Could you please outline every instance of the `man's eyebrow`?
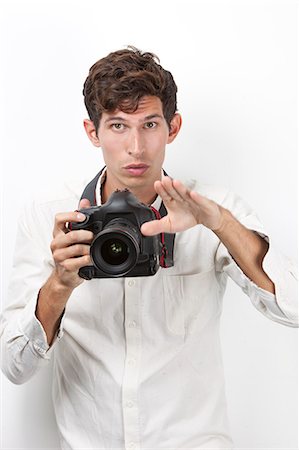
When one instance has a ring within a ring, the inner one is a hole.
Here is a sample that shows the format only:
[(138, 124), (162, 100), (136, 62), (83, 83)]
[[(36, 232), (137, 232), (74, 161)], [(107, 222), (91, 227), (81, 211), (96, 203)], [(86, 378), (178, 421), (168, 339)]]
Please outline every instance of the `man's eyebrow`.
[(112, 116), (114, 117), (110, 117), (105, 120), (105, 124), (106, 123), (113, 121), (124, 121), (126, 120), (122, 117), (118, 116)]
[(152, 114), (145, 117), (144, 120), (144, 121), (148, 121), (155, 118), (159, 118), (163, 119), (164, 118), (161, 114), (155, 113), (157, 114)]
[[(163, 115), (156, 113), (154, 113), (147, 116), (140, 120), (140, 122), (145, 122), (151, 120), (155, 118), (158, 118), (162, 119), (164, 118)], [(108, 122), (116, 121), (125, 122), (127, 119), (123, 117), (119, 116), (112, 116), (114, 117), (110, 117), (105, 120), (105, 123), (110, 123)]]

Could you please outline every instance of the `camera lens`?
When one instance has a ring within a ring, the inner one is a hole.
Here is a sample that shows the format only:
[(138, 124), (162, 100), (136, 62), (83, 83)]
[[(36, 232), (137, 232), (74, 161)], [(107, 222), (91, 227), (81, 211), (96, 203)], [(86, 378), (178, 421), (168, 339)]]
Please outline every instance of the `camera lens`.
[(137, 262), (140, 251), (140, 240), (141, 234), (132, 223), (123, 219), (115, 219), (110, 221), (102, 231), (96, 235), (91, 245), (91, 255), (93, 263), (100, 271), (104, 272), (110, 276), (123, 276), (133, 269)]
[(119, 239), (107, 239), (102, 245), (101, 249), (101, 253), (104, 261), (112, 265), (118, 265), (122, 264), (126, 261), (129, 256), (129, 248), (127, 244), (123, 241)]

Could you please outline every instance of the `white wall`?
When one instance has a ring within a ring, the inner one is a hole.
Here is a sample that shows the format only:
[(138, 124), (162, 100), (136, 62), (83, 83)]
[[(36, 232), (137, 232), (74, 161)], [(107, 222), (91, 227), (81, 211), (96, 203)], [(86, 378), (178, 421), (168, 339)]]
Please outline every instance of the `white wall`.
[[(23, 204), (41, 189), (45, 189), (66, 178), (76, 178), (82, 171), (95, 174), (102, 162), (99, 150), (93, 148), (83, 133), (82, 120), (86, 115), (81, 91), (88, 69), (95, 61), (109, 52), (130, 44), (158, 54), (164, 67), (172, 71), (179, 87), (179, 108), (184, 120), (183, 128), (176, 142), (169, 147), (165, 166), (172, 175), (197, 177), (206, 182), (228, 186), (240, 194), (256, 208), (276, 243), (284, 253), (293, 259), (297, 257), (296, 136), (296, 1), (246, 1), (154, 0), (150, 1), (42, 0), (2, 0), (1, 49), (2, 163), (3, 172), (2, 237), (2, 293), (4, 300), (11, 265), (17, 217)], [(242, 292), (231, 283), (225, 300), (222, 327), (223, 348), (232, 428), (237, 448), (256, 448), (297, 449), (297, 331), (271, 322), (256, 311)], [(14, 386), (1, 375), (1, 449), (59, 448), (50, 398), (50, 370), (45, 370), (24, 386)]]

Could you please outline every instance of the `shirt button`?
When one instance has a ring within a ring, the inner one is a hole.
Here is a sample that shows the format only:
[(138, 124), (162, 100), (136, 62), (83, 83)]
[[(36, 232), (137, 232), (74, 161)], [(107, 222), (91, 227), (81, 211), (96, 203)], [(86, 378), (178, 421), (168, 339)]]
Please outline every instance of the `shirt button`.
[(126, 404), (126, 405), (128, 408), (132, 408), (134, 405), (135, 404), (131, 401), (128, 401)]
[(135, 281), (133, 280), (129, 280), (128, 282), (128, 286), (132, 287), (133, 286), (135, 285)]
[(134, 321), (130, 321), (129, 323), (129, 327), (132, 328), (133, 328), (137, 326), (137, 323)]
[(133, 449), (137, 447), (137, 444), (133, 442), (130, 442), (128, 445), (129, 448)]
[(60, 330), (57, 335), (57, 340), (60, 340), (63, 336), (64, 332), (61, 330)]
[(35, 347), (39, 354), (44, 355), (46, 354), (46, 350), (40, 347)]

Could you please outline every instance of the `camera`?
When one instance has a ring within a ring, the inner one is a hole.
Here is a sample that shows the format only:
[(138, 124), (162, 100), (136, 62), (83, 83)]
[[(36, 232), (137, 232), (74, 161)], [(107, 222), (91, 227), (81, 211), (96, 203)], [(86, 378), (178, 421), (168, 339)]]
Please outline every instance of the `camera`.
[(69, 223), (69, 230), (78, 230), (83, 229), (92, 231), (94, 236), (90, 249), (91, 260), (93, 265), (82, 267), (79, 271), (79, 276), (88, 280), (95, 278), (134, 277), (154, 275), (158, 271), (160, 258), (163, 251), (163, 247), (160, 236), (142, 236), (140, 229), (141, 225), (146, 222), (157, 218), (152, 209), (139, 201), (129, 190), (125, 189), (114, 191), (103, 206), (95, 206), (80, 210), (86, 217), (86, 221), (80, 223), (74, 222)]

